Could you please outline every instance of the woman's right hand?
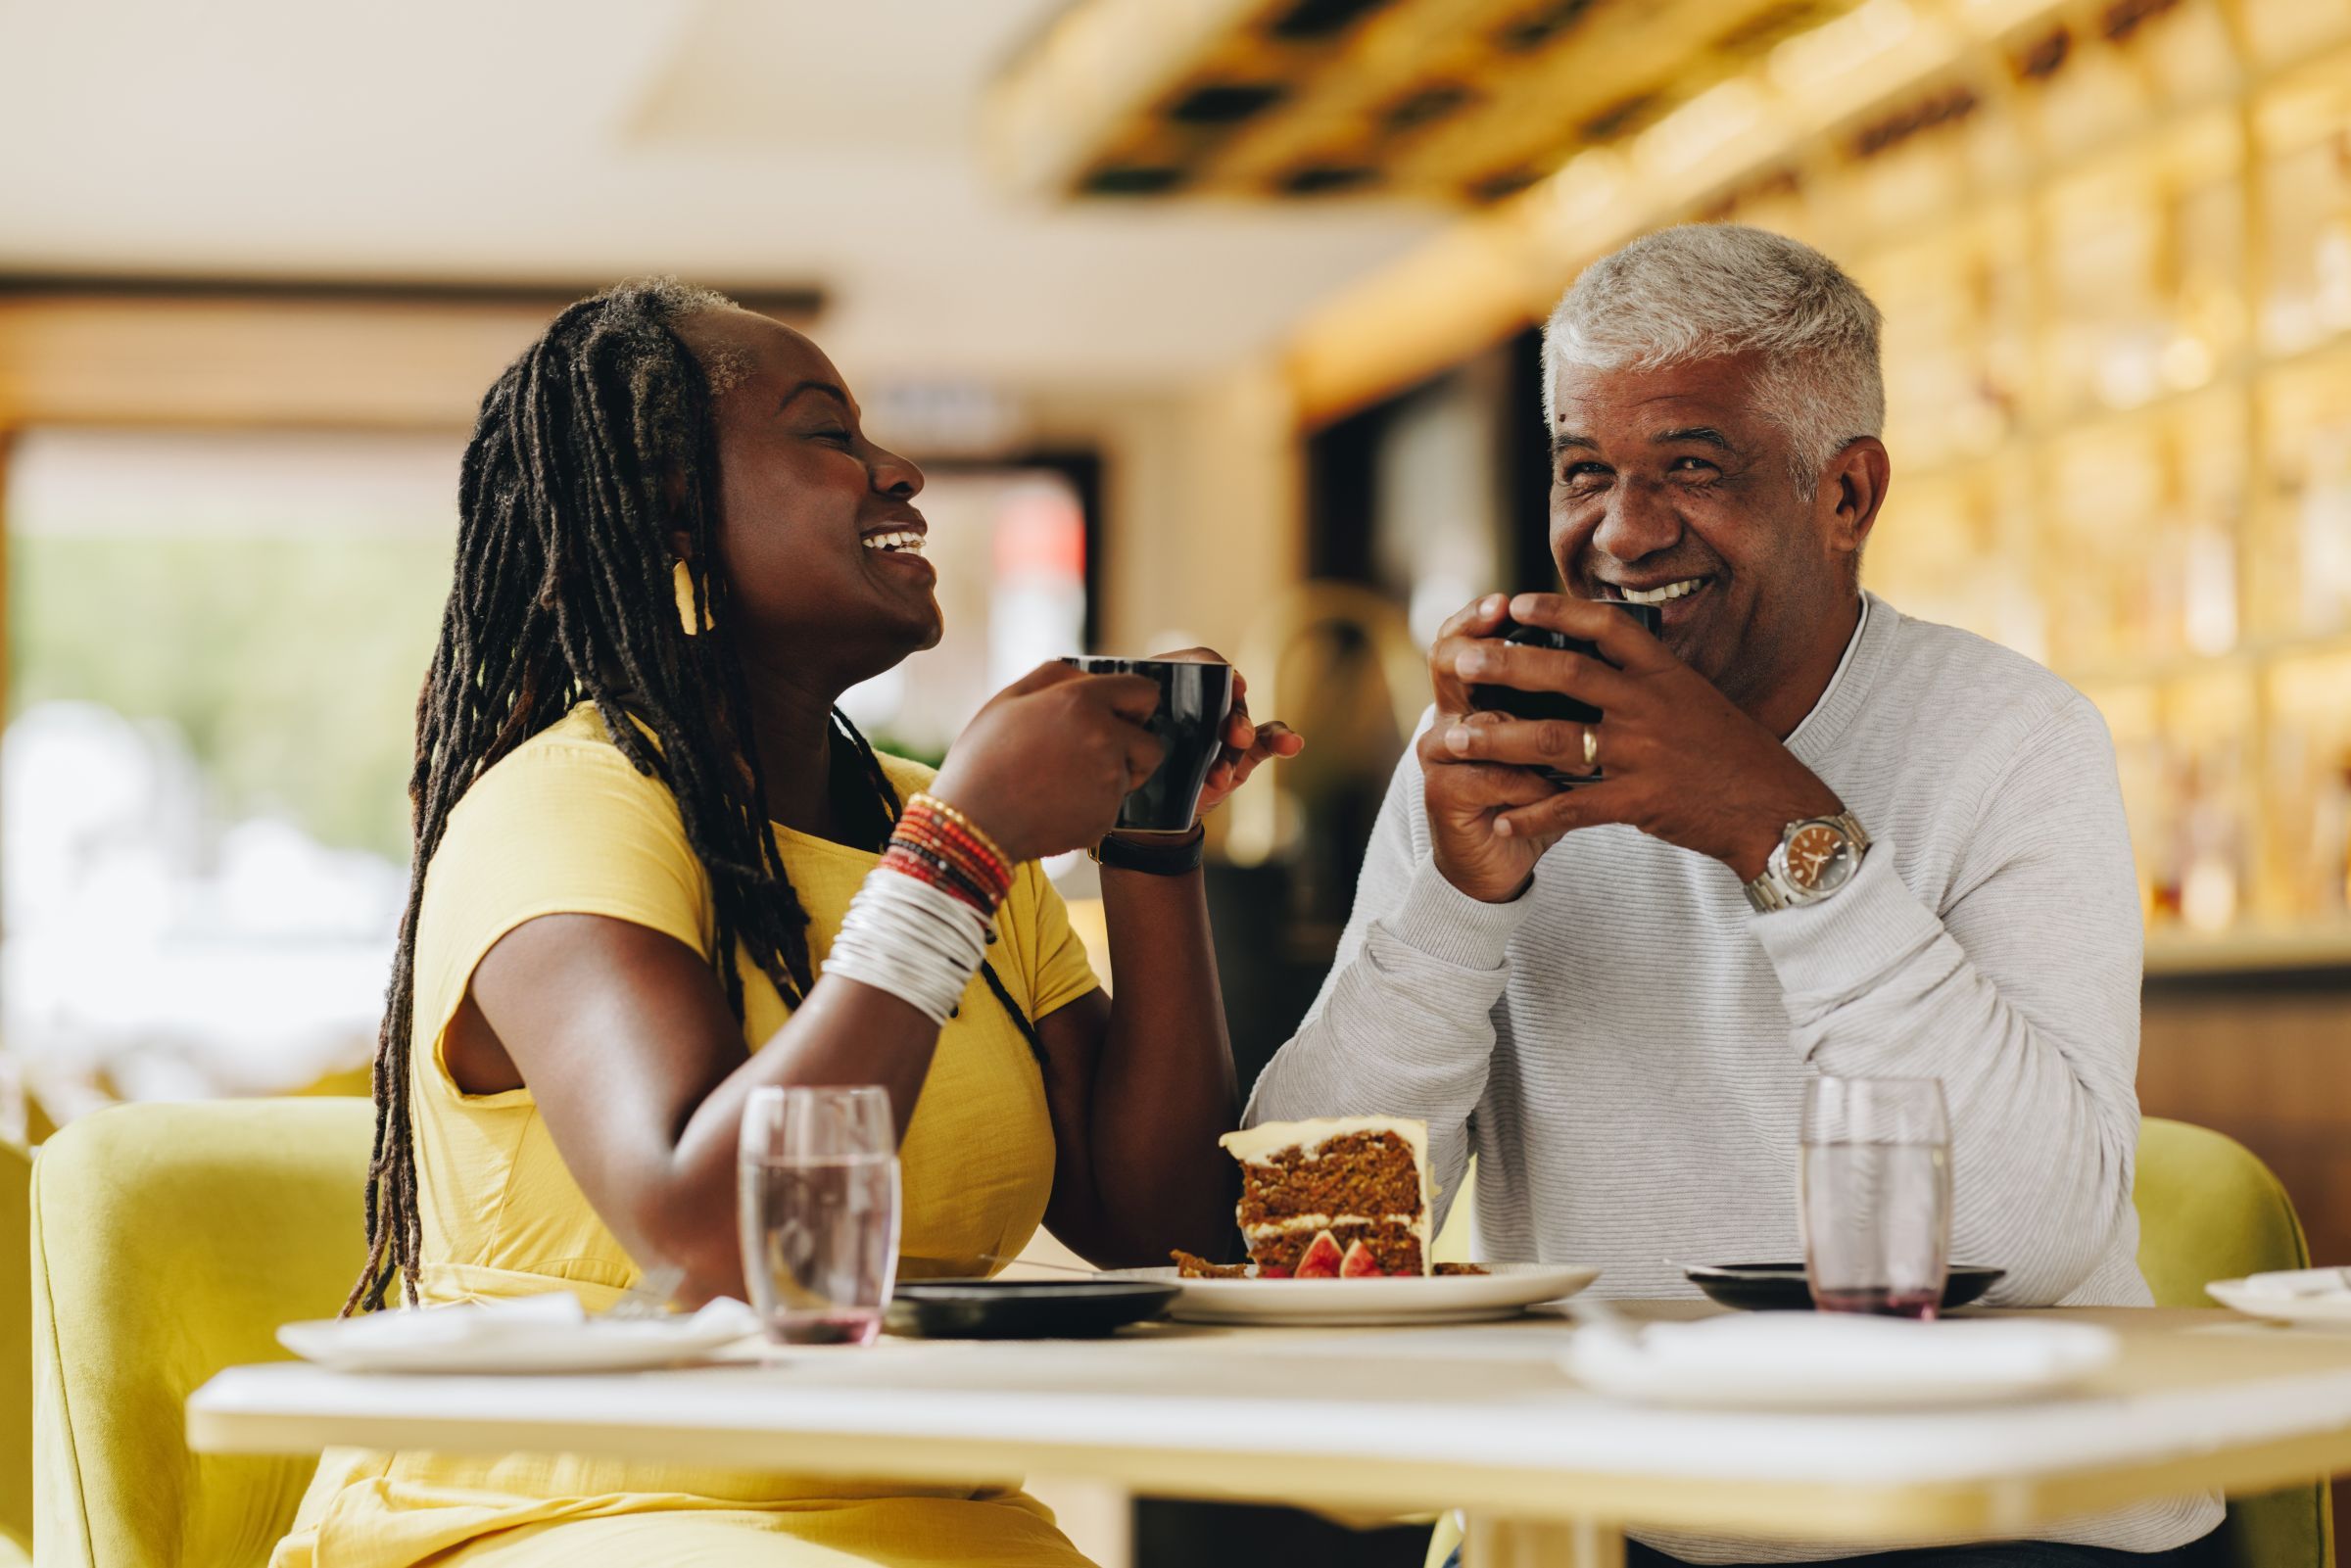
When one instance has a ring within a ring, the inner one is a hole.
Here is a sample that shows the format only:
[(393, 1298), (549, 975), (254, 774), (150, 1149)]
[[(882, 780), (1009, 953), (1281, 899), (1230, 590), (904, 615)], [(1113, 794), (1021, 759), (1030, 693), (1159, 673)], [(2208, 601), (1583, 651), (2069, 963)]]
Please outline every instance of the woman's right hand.
[(1161, 696), (1157, 683), (1138, 675), (1088, 675), (1057, 660), (1039, 666), (989, 700), (957, 738), (931, 791), (971, 818), (1017, 863), (1092, 845), (1112, 830), (1125, 795), (1147, 780), (1162, 759), (1164, 746), (1145, 727)]

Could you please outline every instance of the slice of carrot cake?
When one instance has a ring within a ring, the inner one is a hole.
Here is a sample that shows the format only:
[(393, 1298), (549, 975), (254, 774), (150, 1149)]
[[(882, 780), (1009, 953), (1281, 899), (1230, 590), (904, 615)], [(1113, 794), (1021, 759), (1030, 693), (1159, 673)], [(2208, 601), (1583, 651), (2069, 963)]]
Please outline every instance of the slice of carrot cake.
[(1260, 1277), (1310, 1277), (1428, 1274), (1434, 1194), (1428, 1170), (1425, 1121), (1411, 1118), (1361, 1117), (1267, 1123), (1223, 1136), (1220, 1143), (1241, 1163), (1244, 1181), (1237, 1218)]

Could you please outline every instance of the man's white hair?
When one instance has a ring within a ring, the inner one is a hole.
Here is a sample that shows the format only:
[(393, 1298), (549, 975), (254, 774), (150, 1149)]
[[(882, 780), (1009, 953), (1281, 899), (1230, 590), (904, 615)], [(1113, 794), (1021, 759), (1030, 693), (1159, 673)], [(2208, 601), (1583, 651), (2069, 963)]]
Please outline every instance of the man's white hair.
[(1790, 438), (1790, 463), (1799, 492), (1811, 495), (1827, 462), (1854, 438), (1882, 435), (1886, 407), (1880, 360), (1880, 311), (1860, 287), (1825, 255), (1791, 238), (1736, 224), (1688, 224), (1643, 236), (1587, 267), (1556, 307), (1545, 333), (1545, 409), (1547, 424), (1556, 429), (1556, 382), (1563, 364), (1603, 370), (1655, 368), (1748, 351), (1763, 356), (1753, 391), (1763, 409)]

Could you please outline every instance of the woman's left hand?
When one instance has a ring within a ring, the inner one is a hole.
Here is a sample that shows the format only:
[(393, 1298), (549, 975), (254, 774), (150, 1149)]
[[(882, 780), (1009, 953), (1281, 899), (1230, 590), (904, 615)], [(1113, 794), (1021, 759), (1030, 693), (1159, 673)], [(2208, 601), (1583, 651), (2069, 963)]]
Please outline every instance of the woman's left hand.
[[(1202, 818), (1237, 790), (1261, 763), (1271, 758), (1296, 756), (1304, 747), (1304, 738), (1276, 718), (1261, 725), (1254, 723), (1247, 708), (1245, 679), (1235, 667), (1231, 710), (1225, 722), (1222, 752), (1211, 768), (1201, 794), (1197, 815)], [(1161, 659), (1228, 663), (1212, 649), (1197, 647), (1152, 656)]]

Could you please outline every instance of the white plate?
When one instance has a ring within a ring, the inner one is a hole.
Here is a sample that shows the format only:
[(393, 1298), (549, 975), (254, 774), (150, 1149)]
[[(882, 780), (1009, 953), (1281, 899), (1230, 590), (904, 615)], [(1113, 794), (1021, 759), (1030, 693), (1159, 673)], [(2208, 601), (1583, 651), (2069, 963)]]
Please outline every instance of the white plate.
[(1657, 1325), (1631, 1332), (1606, 1324), (1581, 1324), (1571, 1337), (1561, 1362), (1578, 1381), (1599, 1394), (1635, 1402), (1704, 1408), (1843, 1411), (1979, 1404), (2047, 1394), (2072, 1386), (2112, 1363), (2121, 1353), (2118, 1336), (2096, 1325), (2034, 1321), (1965, 1321), (1929, 1324), (1842, 1314), (1758, 1313)]
[[(509, 1321), (483, 1320), (494, 1315), (469, 1307), (437, 1307), (359, 1319), (327, 1319), (287, 1323), (277, 1331), (278, 1342), (303, 1358), (337, 1371), (469, 1374), (520, 1374), (638, 1370), (696, 1359), (757, 1331), (757, 1318), (741, 1303), (719, 1300), (696, 1313), (667, 1318), (608, 1321), (594, 1317), (556, 1324), (518, 1313)], [(462, 1329), (426, 1322), (395, 1323), (387, 1317), (429, 1319), (442, 1312), (468, 1312)]]
[(2209, 1282), (2205, 1290), (2224, 1305), (2243, 1313), (2268, 1320), (2306, 1326), (2351, 1327), (2351, 1292), (2296, 1297), (2251, 1291), (2242, 1278)]
[(1121, 1276), (1178, 1284), (1183, 1294), (1169, 1308), (1171, 1317), (1193, 1322), (1317, 1326), (1365, 1326), (1462, 1322), (1511, 1316), (1530, 1306), (1572, 1296), (1600, 1277), (1597, 1268), (1526, 1263), (1492, 1264), (1488, 1275), (1422, 1276), (1295, 1280), (1183, 1278), (1172, 1267), (1121, 1271)]

